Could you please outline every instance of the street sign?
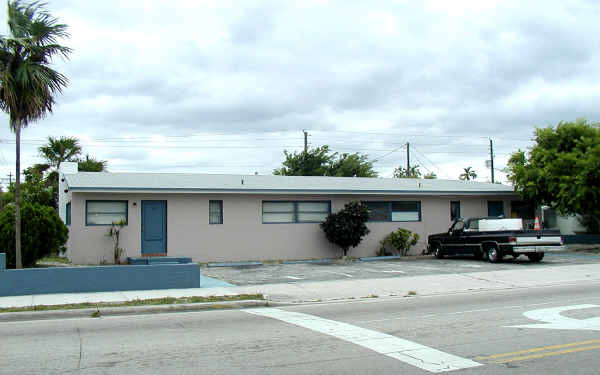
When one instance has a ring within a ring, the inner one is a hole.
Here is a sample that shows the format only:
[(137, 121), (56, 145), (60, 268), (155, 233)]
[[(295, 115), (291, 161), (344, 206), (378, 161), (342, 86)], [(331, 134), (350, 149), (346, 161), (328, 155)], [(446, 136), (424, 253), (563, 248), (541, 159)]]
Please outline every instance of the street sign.
[(571, 330), (585, 330), (600, 331), (600, 317), (596, 317), (585, 319), (578, 319), (566, 317), (561, 315), (561, 312), (573, 310), (576, 310), (592, 308), (600, 308), (600, 305), (584, 304), (578, 305), (564, 306), (552, 308), (533, 310), (525, 312), (524, 315), (530, 319), (540, 321), (545, 323), (511, 326), (507, 326), (505, 327), (520, 328), (525, 328)]

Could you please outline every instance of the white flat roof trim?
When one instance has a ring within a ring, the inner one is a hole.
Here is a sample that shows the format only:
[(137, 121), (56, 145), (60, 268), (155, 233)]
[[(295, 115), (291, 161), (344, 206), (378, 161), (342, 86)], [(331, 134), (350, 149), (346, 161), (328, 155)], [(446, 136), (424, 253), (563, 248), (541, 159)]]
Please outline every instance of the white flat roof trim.
[(517, 192), (505, 191), (473, 191), (431, 190), (345, 190), (335, 189), (329, 190), (325, 189), (317, 190), (295, 189), (230, 189), (176, 188), (131, 188), (109, 187), (70, 187), (69, 189), (74, 192), (118, 193), (144, 192), (147, 193), (236, 193), (259, 194), (329, 194), (378, 195), (463, 195), (467, 196), (494, 195), (510, 196), (517, 195)]

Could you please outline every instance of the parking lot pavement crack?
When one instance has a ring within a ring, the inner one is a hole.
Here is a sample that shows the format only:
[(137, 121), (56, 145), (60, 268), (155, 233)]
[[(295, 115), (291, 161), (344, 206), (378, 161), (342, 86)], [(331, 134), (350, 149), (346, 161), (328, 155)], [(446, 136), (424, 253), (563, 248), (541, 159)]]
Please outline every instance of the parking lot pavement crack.
[(81, 368), (82, 356), (82, 339), (81, 334), (79, 326), (76, 330), (78, 335), (79, 341), (79, 351), (78, 366), (78, 370), (82, 369)]
[[(411, 358), (422, 363), (439, 366), (443, 365), (442, 364), (441, 362), (425, 361), (424, 359), (410, 355), (411, 350), (408, 350), (404, 351), (396, 352), (398, 353)], [(448, 368), (448, 366), (445, 367)]]
[(506, 281), (495, 279), (490, 279), (482, 277), (473, 276), (472, 274), (466, 273), (462, 275), (464, 276), (473, 279), (486, 282), (493, 283), (504, 284), (513, 287), (518, 287), (518, 285)]

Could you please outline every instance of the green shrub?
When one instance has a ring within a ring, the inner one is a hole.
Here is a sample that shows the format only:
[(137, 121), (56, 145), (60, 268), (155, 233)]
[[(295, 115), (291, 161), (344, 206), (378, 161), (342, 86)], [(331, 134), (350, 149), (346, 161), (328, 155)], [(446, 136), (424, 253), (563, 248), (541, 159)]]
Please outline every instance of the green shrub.
[(380, 241), (381, 246), (378, 255), (388, 255), (387, 249), (391, 249), (395, 250), (398, 254), (403, 256), (406, 255), (412, 246), (416, 245), (419, 239), (419, 235), (410, 231), (410, 230), (400, 228), (395, 231), (388, 234), (384, 239)]
[(356, 247), (361, 241), (364, 236), (370, 232), (366, 225), (369, 215), (369, 211), (367, 207), (360, 202), (356, 201), (346, 204), (344, 208), (336, 213), (329, 214), (325, 221), (320, 224), (321, 229), (325, 232), (327, 239), (341, 248), (345, 257), (350, 247)]
[[(23, 203), (21, 208), (22, 232), (21, 238), (22, 244), (22, 261), (24, 267), (30, 267), (34, 265), (38, 259), (58, 252), (63, 247), (67, 240), (68, 230), (66, 226), (60, 219), (54, 208), (34, 203)], [(6, 252), (7, 262), (7, 268), (15, 268), (16, 259), (15, 254), (15, 213), (14, 204), (9, 204), (0, 211), (0, 251)]]

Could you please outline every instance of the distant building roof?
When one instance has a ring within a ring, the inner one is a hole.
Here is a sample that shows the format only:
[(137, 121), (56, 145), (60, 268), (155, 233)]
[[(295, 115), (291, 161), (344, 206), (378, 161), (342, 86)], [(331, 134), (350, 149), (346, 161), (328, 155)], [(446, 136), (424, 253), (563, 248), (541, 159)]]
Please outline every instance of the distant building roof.
[(187, 192), (226, 193), (252, 193), (283, 194), (287, 193), (304, 194), (354, 194), (449, 195), (514, 195), (513, 187), (504, 185), (470, 181), (430, 179), (367, 178), (349, 177), (250, 175), (192, 174), (166, 173), (124, 173), (81, 172), (74, 174), (64, 174), (69, 189), (74, 192), (164, 192), (183, 193)]

